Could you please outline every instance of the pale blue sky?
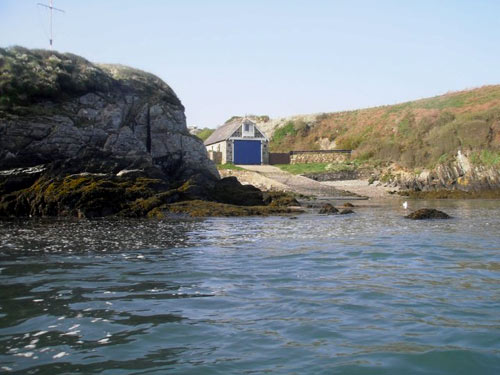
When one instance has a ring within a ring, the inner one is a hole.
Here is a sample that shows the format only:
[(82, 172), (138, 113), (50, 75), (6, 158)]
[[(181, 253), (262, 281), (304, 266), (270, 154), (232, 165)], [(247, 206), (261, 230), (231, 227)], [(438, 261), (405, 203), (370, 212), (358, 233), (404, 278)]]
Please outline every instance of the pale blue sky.
[[(234, 114), (266, 114), (274, 117), (305, 113), (327, 112), (389, 104), (500, 82), (500, 0), (474, 0), (354, 1), (205, 0), (84, 0), (55, 0), (54, 6), (65, 9), (67, 13), (54, 15), (55, 49), (80, 55), (94, 62), (121, 63), (157, 74), (171, 86), (185, 105), (188, 125), (216, 127)], [(49, 0), (0, 0), (0, 46), (20, 45), (32, 48), (46, 48), (48, 44), (48, 20), (45, 10), (35, 4)]]

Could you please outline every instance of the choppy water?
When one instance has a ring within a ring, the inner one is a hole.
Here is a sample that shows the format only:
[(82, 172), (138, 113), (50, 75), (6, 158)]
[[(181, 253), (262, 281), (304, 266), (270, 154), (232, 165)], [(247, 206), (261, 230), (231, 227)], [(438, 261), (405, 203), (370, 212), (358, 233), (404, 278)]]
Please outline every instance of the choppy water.
[(179, 222), (137, 221), (36, 221), (0, 223), (0, 373), (39, 374), (467, 374), (500, 374), (500, 201), (428, 202), (456, 217), (450, 221), (404, 221), (399, 206), (358, 209), (356, 215), (328, 217), (306, 214), (295, 220), (284, 217), (191, 220)]

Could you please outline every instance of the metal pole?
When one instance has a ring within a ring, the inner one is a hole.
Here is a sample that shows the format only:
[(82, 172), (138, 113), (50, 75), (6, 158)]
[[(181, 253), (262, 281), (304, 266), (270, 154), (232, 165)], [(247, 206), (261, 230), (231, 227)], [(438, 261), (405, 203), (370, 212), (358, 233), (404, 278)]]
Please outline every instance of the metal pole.
[(50, 48), (52, 51), (53, 45), (53, 31), (52, 26), (53, 8), (53, 0), (50, 0)]
[(50, 37), (49, 42), (50, 48), (52, 51), (53, 43), (53, 10), (60, 11), (58, 12), (65, 13), (65, 11), (61, 9), (55, 8), (53, 5), (53, 0), (50, 0), (48, 5), (42, 3), (38, 3), (37, 5), (42, 6), (49, 9), (50, 11), (49, 19), (50, 33)]

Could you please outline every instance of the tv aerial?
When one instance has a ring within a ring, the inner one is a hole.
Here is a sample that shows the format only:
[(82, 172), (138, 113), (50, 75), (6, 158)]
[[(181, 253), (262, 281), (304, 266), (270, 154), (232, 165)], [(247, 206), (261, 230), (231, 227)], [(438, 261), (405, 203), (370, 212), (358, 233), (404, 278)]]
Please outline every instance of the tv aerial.
[(49, 42), (51, 51), (53, 48), (53, 11), (57, 11), (63, 13), (65, 13), (65, 11), (61, 9), (57, 8), (53, 6), (53, 0), (50, 0), (48, 6), (47, 4), (39, 3), (36, 5), (44, 7), (49, 9), (49, 15), (50, 33), (50, 37)]

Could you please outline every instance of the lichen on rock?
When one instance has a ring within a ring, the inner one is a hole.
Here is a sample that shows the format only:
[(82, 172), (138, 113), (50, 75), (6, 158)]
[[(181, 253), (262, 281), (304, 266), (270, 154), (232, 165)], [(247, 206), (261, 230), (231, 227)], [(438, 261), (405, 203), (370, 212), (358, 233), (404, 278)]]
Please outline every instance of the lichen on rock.
[(93, 150), (120, 159), (123, 164), (132, 164), (138, 160), (160, 169), (170, 176), (185, 178), (196, 172), (219, 178), (214, 163), (208, 159), (202, 142), (187, 131), (183, 105), (169, 86), (156, 76), (139, 70), (119, 65), (96, 65), (76, 55), (15, 47), (0, 50), (0, 144), (0, 169), (32, 166), (72, 158), (79, 158), (83, 152)]

